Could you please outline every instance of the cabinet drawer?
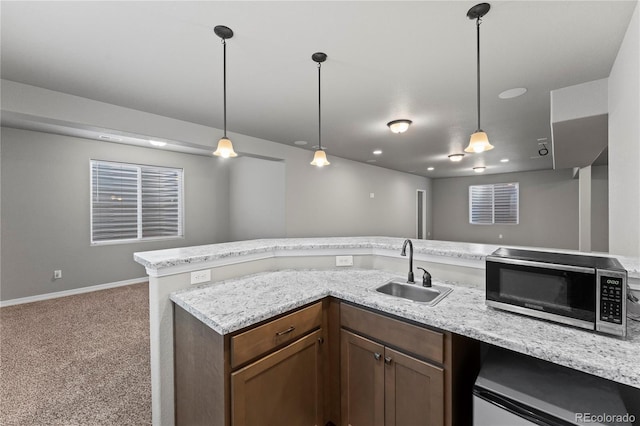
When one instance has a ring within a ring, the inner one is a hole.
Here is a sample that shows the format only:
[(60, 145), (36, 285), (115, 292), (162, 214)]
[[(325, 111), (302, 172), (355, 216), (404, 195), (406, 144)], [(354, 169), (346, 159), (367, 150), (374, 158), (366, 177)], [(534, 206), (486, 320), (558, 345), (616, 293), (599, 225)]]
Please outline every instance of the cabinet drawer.
[(380, 341), (438, 363), (444, 363), (443, 348), (444, 337), (441, 333), (371, 312), (343, 303), (340, 310), (341, 316), (341, 326), (356, 331)]
[(315, 304), (232, 337), (231, 340), (231, 361), (232, 369), (275, 348), (299, 337), (312, 330), (321, 326), (322, 316), (322, 303), (319, 302)]

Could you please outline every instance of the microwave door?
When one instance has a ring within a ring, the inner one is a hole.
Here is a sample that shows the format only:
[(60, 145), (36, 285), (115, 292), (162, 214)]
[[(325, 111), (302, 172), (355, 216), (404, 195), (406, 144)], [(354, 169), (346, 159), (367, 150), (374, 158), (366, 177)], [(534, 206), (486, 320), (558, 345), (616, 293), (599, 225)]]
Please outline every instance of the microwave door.
[(487, 305), (551, 320), (563, 322), (593, 330), (595, 321), (596, 294), (595, 283), (595, 270), (588, 268), (556, 268), (552, 265), (520, 261), (519, 263), (487, 262)]

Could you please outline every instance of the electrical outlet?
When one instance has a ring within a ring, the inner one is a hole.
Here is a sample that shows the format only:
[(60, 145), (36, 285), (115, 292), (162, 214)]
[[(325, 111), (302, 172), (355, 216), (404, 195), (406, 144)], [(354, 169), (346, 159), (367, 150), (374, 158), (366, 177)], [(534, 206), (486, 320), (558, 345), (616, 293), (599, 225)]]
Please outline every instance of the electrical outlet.
[(353, 256), (349, 255), (345, 256), (336, 256), (336, 266), (353, 266)]
[(212, 270), (208, 269), (207, 270), (203, 270), (199, 271), (191, 272), (191, 278), (190, 283), (193, 284), (197, 284), (206, 282), (211, 281), (211, 271)]
[(62, 277), (62, 271), (60, 270), (54, 270), (53, 274), (53, 278), (54, 280), (61, 279)]

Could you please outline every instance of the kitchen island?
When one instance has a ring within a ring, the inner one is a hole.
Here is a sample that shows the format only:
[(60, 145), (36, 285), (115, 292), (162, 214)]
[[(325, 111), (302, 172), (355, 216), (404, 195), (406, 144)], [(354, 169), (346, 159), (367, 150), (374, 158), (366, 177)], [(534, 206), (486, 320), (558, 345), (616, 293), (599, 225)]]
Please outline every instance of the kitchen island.
[[(330, 296), (433, 327), (530, 355), (632, 386), (640, 388), (640, 369), (637, 362), (640, 331), (636, 323), (630, 322), (628, 339), (623, 340), (493, 310), (484, 306), (484, 257), (494, 251), (498, 246), (436, 241), (415, 241), (415, 263), (431, 271), (436, 283), (454, 286), (454, 291), (435, 307), (427, 307), (374, 292), (372, 288), (391, 278), (406, 276), (407, 260), (399, 255), (403, 239), (380, 237), (356, 237), (350, 238), (288, 239), (246, 241), (135, 254), (135, 259), (146, 267), (150, 277), (151, 358), (152, 365), (153, 424), (173, 424), (173, 327), (172, 308), (169, 296), (179, 305), (217, 332), (223, 334), (254, 324), (302, 305)], [(630, 280), (635, 286), (640, 278), (640, 268), (636, 259), (618, 258), (629, 272)], [(211, 283), (195, 287), (190, 286), (192, 271), (207, 271), (212, 274)], [(352, 256), (354, 266), (336, 270), (334, 256)]]

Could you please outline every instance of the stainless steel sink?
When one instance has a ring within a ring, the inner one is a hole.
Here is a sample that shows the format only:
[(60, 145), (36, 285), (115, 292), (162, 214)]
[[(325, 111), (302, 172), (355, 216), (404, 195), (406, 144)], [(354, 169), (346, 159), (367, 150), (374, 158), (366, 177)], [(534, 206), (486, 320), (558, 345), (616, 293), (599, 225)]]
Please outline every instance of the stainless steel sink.
[(452, 290), (452, 288), (436, 285), (431, 286), (433, 287), (423, 287), (418, 283), (414, 284), (404, 283), (398, 280), (392, 280), (374, 289), (378, 292), (391, 296), (398, 297), (410, 300), (430, 306), (433, 306), (449, 294)]

